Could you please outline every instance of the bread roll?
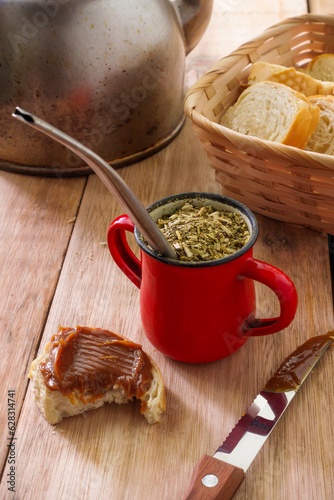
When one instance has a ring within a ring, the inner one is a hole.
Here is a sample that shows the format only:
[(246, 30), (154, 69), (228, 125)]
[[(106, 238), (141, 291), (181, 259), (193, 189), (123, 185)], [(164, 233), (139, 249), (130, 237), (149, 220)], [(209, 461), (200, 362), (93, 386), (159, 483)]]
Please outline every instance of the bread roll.
[(319, 80), (324, 81), (334, 82), (334, 54), (321, 54), (312, 59), (309, 63), (306, 68), (306, 73), (312, 77)]
[(317, 126), (320, 112), (318, 108), (310, 104), (306, 97), (287, 86), (277, 83), (265, 81), (248, 87), (239, 97), (236, 103), (228, 109), (222, 118), (221, 124), (237, 132), (267, 140), (301, 148), (305, 147), (311, 135)]
[(320, 118), (318, 126), (311, 136), (305, 148), (305, 150), (323, 154), (334, 155), (334, 96), (320, 96), (313, 96), (308, 98), (311, 103), (318, 106), (320, 110)]
[(310, 96), (319, 94), (324, 95), (333, 95), (334, 91), (334, 82), (325, 81), (321, 81), (311, 77), (310, 75), (300, 71), (298, 71), (293, 67), (286, 67), (265, 62), (255, 62), (252, 66), (248, 80), (248, 85), (264, 81), (271, 81), (284, 84), (305, 95), (306, 96)]
[[(76, 415), (100, 407), (105, 403), (113, 403), (124, 404), (135, 397), (141, 400), (141, 412), (150, 424), (159, 422), (162, 413), (166, 407), (165, 386), (159, 369), (154, 360), (141, 350), (141, 346), (130, 341), (124, 337), (115, 334), (106, 330), (78, 327), (74, 328), (61, 328), (46, 346), (43, 354), (33, 361), (28, 375), (32, 382), (34, 400), (42, 413), (50, 424), (54, 425), (58, 423), (65, 417)], [(144, 369), (148, 373), (151, 380), (147, 382), (144, 376)], [(125, 365), (125, 373), (119, 370)], [(148, 385), (143, 388), (139, 384), (144, 383)], [(134, 387), (139, 395), (134, 395)], [(118, 362), (121, 368), (117, 367)]]

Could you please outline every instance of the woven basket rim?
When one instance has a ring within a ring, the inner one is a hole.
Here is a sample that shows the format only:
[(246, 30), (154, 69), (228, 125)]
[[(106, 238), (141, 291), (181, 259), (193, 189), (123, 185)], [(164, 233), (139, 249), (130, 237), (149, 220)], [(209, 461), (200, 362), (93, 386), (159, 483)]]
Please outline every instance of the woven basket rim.
[[(220, 74), (225, 73), (221, 71), (223, 63), (233, 57), (240, 56), (238, 52), (242, 51), (242, 57), (245, 57), (245, 49), (250, 46), (252, 46), (252, 50), (269, 39), (292, 29), (302, 24), (326, 24), (334, 26), (334, 15), (304, 14), (304, 15), (288, 18), (266, 29), (259, 35), (247, 42), (241, 45), (229, 55), (225, 56), (208, 69), (188, 91), (185, 97), (185, 109), (188, 117), (192, 107), (189, 103), (190, 97), (197, 93), (201, 94), (204, 88), (208, 87)], [(252, 52), (248, 49), (248, 53)]]
[[(222, 134), (233, 143), (235, 143), (242, 140), (243, 145), (248, 144), (250, 150), (254, 148), (254, 143), (263, 148), (270, 149), (271, 153), (276, 154), (289, 156), (293, 162), (300, 163), (304, 163), (308, 161), (308, 158), (311, 158), (326, 168), (334, 170), (334, 157), (331, 155), (308, 151), (303, 150), (299, 148), (271, 141), (258, 138), (254, 136), (246, 135), (232, 130), (220, 124), (214, 122), (205, 117), (200, 113), (195, 110), (192, 110), (191, 118), (195, 124), (206, 131), (210, 128), (219, 138)], [(311, 167), (314, 168), (314, 161)]]

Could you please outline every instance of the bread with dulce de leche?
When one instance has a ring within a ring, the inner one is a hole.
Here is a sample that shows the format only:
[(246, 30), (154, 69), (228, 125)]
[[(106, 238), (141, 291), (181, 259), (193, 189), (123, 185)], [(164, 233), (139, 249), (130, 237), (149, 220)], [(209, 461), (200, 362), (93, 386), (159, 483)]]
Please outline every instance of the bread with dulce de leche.
[(123, 337), (107, 330), (77, 326), (76, 328), (60, 328), (59, 332), (53, 336), (42, 354), (33, 361), (28, 375), (32, 382), (34, 399), (41, 412), (52, 426), (59, 423), (63, 418), (79, 414), (100, 407), (105, 403), (113, 403), (123, 404), (135, 398), (141, 401), (141, 412), (150, 424), (159, 422), (162, 414), (166, 407), (165, 386), (160, 370), (152, 358), (142, 350), (141, 346)]

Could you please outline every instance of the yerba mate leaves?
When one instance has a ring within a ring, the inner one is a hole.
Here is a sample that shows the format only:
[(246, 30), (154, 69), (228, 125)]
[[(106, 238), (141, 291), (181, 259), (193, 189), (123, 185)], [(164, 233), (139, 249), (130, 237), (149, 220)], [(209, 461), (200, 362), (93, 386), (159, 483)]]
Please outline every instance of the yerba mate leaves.
[(240, 213), (226, 210), (219, 211), (209, 206), (197, 207), (191, 201), (187, 201), (182, 207), (171, 215), (162, 216), (157, 222), (158, 226), (166, 238), (172, 245), (176, 251), (180, 260), (187, 261), (204, 261), (215, 260), (226, 257), (234, 253), (243, 247), (248, 241), (250, 237), (249, 229), (245, 220)]

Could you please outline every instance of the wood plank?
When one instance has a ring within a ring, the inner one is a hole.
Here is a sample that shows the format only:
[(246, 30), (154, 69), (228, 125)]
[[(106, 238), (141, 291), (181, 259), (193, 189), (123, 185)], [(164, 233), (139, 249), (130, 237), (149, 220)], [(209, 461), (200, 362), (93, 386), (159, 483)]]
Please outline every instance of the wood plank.
[(27, 385), (27, 368), (35, 356), (64, 257), (73, 226), (68, 220), (76, 215), (86, 180), (85, 178), (75, 179), (53, 179), (19, 175), (0, 172), (0, 217), (1, 239), (0, 258), (1, 268), (0, 307), (0, 329), (3, 342), (3, 352), (0, 362), (2, 376), (1, 391), (1, 403), (3, 410), (0, 415), (0, 432), (1, 438), (0, 459), (3, 467), (7, 451), (7, 394), (8, 389), (16, 389), (16, 417), (18, 418)]

